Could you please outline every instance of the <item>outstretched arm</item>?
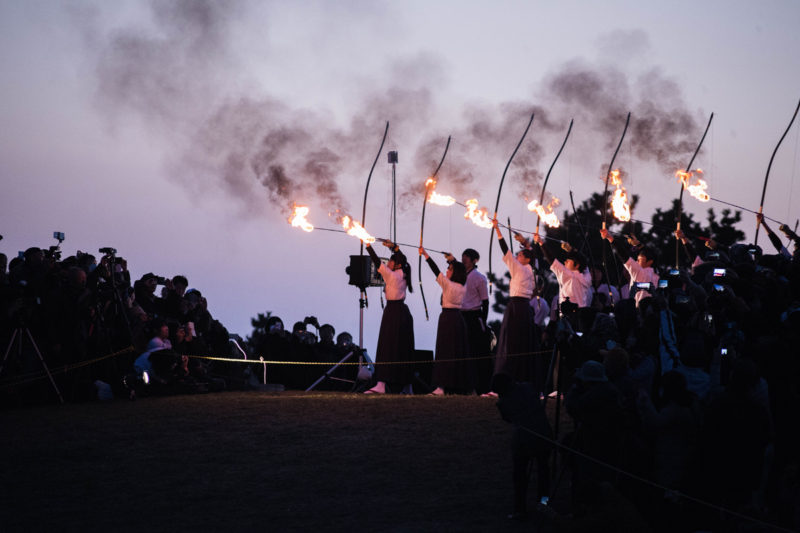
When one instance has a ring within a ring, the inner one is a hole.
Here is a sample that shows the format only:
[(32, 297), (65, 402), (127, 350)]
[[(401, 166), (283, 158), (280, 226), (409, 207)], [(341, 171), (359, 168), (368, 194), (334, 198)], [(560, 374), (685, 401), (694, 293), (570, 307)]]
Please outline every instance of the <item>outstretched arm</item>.
[(504, 256), (509, 250), (508, 246), (504, 239), (503, 235), (500, 229), (497, 221), (496, 214), (492, 221), (495, 230), (498, 238), (498, 242), (501, 248), (501, 250)]
[(684, 250), (688, 258), (690, 264), (694, 262), (697, 256), (697, 254), (689, 238), (685, 236), (682, 230), (678, 229), (675, 232), (676, 238), (682, 243)]
[(555, 255), (548, 245), (538, 233), (534, 235), (534, 241), (540, 248), (543, 255), (544, 259), (548, 264), (552, 264), (553, 260), (555, 259)]
[(607, 240), (610, 244), (613, 252), (619, 256), (623, 262), (633, 256), (636, 251), (641, 247), (641, 243), (633, 236), (626, 238), (627, 242), (632, 248), (625, 247), (625, 241), (620, 239), (616, 239), (611, 235), (607, 229), (600, 229), (601, 238), (602, 238)]
[(381, 264), (381, 260), (380, 259), (372, 247), (368, 242), (366, 245), (366, 249), (372, 260), (372, 261), (376, 268), (380, 268)]
[(762, 213), (757, 213), (756, 216), (757, 220), (764, 228), (771, 242), (775, 248), (778, 252), (780, 254), (786, 257), (790, 257), (791, 255), (788, 251), (783, 245), (780, 239), (771, 229), (766, 222)]
[(420, 247), (419, 250), (420, 255), (424, 256), (427, 263), (436, 277), (438, 278), (440, 271), (438, 267), (434, 261), (430, 257), (426, 250), (422, 247)]

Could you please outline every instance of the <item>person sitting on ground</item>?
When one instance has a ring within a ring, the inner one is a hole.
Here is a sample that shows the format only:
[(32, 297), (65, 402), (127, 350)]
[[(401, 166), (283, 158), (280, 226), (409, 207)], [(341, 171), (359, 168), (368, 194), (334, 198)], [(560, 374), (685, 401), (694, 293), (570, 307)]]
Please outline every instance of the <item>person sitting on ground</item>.
[(172, 382), (178, 361), (177, 355), (172, 349), (170, 338), (169, 324), (163, 318), (155, 318), (150, 325), (154, 335), (149, 342), (146, 351), (139, 356), (134, 363), (134, 370), (141, 377), (146, 371), (151, 383), (165, 385)]

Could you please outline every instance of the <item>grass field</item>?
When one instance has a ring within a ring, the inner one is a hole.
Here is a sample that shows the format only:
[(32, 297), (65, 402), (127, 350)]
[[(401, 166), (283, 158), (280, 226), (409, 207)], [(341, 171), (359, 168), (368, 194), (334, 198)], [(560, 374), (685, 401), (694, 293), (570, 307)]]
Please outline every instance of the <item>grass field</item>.
[(512, 509), (510, 441), (511, 427), (500, 419), (493, 399), (474, 397), (446, 397), (286, 392), (230, 392), (218, 393), (18, 409), (0, 412), (0, 449), (2, 453), (0, 527), (2, 531), (389, 531), (533, 531), (533, 523), (509, 521), (506, 516)]

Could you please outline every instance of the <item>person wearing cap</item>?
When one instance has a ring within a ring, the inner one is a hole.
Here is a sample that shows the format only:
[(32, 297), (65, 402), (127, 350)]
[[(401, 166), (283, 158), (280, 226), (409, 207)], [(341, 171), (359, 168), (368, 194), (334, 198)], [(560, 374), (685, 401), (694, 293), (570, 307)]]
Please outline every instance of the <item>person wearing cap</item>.
[(535, 368), (533, 326), (533, 314), (529, 303), (535, 287), (535, 275), (532, 268), (534, 257), (533, 250), (523, 248), (514, 256), (505, 241), (495, 216), (493, 224), (503, 256), (503, 262), (507, 265), (511, 278), (509, 285), (509, 300), (504, 313), (497, 346), (494, 374), (506, 373), (517, 381), (537, 383)]
[(141, 306), (143, 310), (152, 316), (163, 315), (163, 300), (155, 294), (158, 283), (158, 277), (150, 271), (142, 276), (139, 280), (134, 283), (134, 289), (136, 302)]
[(407, 259), (397, 245), (385, 239), (382, 243), (393, 251), (387, 263), (383, 264), (368, 242), (366, 248), (378, 272), (384, 280), (387, 303), (382, 316), (375, 359), (377, 363), (375, 373), (376, 385), (364, 394), (382, 394), (387, 392), (387, 383), (401, 385), (405, 393), (412, 393), (413, 367), (409, 364), (379, 364), (384, 363), (410, 362), (414, 358), (414, 343), (413, 318), (405, 302), (406, 290), (412, 291), (410, 280), (411, 272)]

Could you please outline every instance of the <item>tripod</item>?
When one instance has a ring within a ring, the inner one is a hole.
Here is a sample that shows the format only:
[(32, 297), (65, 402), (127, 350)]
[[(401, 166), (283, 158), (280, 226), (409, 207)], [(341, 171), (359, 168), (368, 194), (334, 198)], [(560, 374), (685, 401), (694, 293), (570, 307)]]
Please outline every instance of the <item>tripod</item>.
[(22, 360), (24, 336), (26, 334), (44, 369), (62, 405), (64, 401), (59, 389), (55, 382), (45, 361), (28, 327), (22, 325), (17, 326), (12, 335), (4, 355), (2, 363), (0, 363), (0, 375), (1, 375), (13, 346), (16, 339), (18, 343), (18, 349), (17, 353), (19, 360)]
[[(359, 287), (361, 292), (358, 301), (359, 312), (358, 329), (358, 348), (353, 348), (341, 359), (331, 367), (306, 389), (306, 392), (312, 391), (318, 385), (327, 379), (352, 384), (351, 392), (356, 391), (360, 379), (362, 366), (366, 357), (369, 366), (369, 360), (364, 349), (364, 309), (367, 305), (367, 291), (366, 287)], [(355, 380), (346, 379), (334, 376), (333, 374), (341, 365), (349, 360), (358, 352), (358, 370)]]
[(341, 360), (336, 363), (330, 368), (320, 377), (312, 384), (306, 389), (306, 392), (312, 391), (315, 387), (326, 379), (328, 379), (350, 383), (355, 387), (356, 382), (354, 381), (336, 377), (332, 376), (333, 372), (337, 370), (339, 366), (349, 360), (354, 354), (356, 350), (350, 350)]

